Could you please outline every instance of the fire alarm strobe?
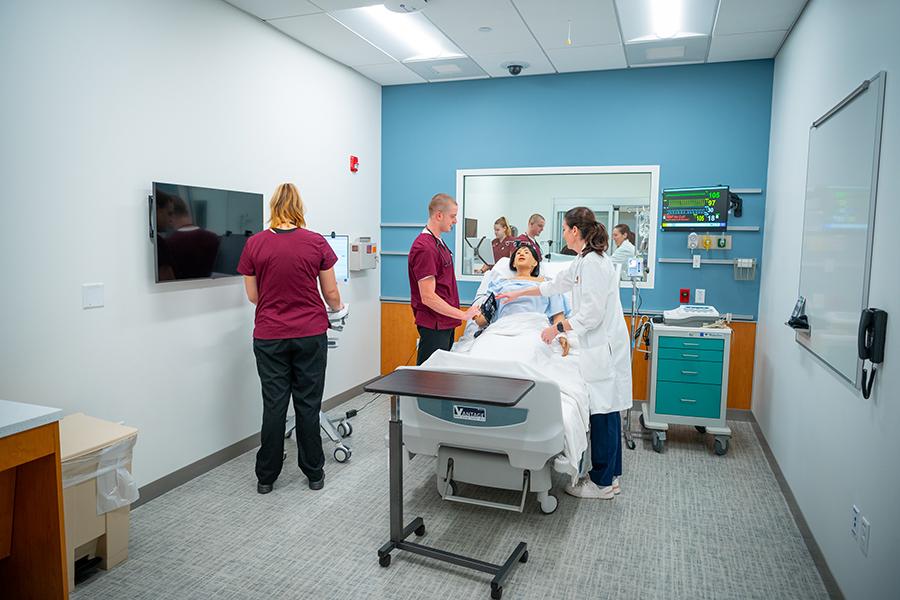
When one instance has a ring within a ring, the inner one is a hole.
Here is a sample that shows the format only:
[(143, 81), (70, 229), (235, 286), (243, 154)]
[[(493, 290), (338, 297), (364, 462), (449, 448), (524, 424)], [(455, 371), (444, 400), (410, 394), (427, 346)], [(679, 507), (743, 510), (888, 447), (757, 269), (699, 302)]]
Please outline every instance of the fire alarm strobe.
[(359, 161), (358, 157), (351, 155), (350, 158), (350, 170), (353, 174), (354, 173), (358, 172), (359, 168)]

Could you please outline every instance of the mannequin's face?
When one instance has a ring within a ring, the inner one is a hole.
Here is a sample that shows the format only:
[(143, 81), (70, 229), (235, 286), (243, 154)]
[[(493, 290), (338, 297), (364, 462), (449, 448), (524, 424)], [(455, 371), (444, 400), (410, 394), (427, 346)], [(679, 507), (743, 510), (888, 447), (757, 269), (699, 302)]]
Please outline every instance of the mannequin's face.
[(515, 254), (514, 264), (517, 271), (529, 273), (533, 270), (537, 263), (529, 249), (524, 247), (520, 247)]

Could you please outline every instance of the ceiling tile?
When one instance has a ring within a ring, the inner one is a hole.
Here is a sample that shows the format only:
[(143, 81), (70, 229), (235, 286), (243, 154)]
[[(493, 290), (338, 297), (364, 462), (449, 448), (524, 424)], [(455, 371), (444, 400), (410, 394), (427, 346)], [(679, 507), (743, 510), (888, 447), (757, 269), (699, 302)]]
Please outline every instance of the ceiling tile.
[(511, 77), (505, 65), (509, 63), (523, 63), (528, 65), (519, 76), (535, 75), (555, 73), (556, 69), (539, 48), (531, 52), (511, 52), (478, 54), (471, 57), (492, 77)]
[(247, 12), (265, 20), (276, 18), (288, 17), (321, 13), (322, 9), (306, 0), (225, 0), (229, 3)]
[(272, 25), (305, 44), (334, 59), (352, 67), (363, 65), (386, 64), (395, 62), (393, 58), (384, 53), (334, 20), (325, 13), (320, 14), (275, 20), (269, 21)]
[[(514, 7), (509, 0), (452, 0), (431, 4), (421, 12), (470, 57), (479, 54), (539, 50), (539, 46)], [(479, 27), (489, 27), (493, 30), (489, 32), (480, 32)]]
[(548, 49), (547, 54), (558, 72), (568, 72), (598, 70), (621, 69), (627, 67), (623, 46), (619, 43), (595, 46), (575, 46), (566, 48)]
[(423, 61), (410, 61), (403, 64), (428, 81), (440, 81), (486, 77), (485, 72), (469, 57)]
[[(616, 0), (616, 5), (625, 43), (644, 42), (654, 42), (658, 40), (679, 39), (693, 37), (697, 35), (710, 36), (713, 29), (719, 0), (670, 0), (661, 4), (658, 0)], [(670, 10), (662, 10), (665, 6)]]
[(384, 0), (313, 0), (311, 1), (323, 10), (328, 12), (369, 6), (379, 4), (383, 4)]
[(805, 5), (808, 0), (721, 0), (714, 35), (727, 35), (741, 33), (772, 31), (785, 31), (789, 29)]
[(729, 35), (714, 36), (710, 48), (708, 62), (719, 62), (770, 58), (774, 57), (786, 34), (786, 31), (768, 31), (763, 32)]
[(513, 0), (525, 21), (543, 48), (564, 48), (568, 37), (570, 20), (572, 27), (572, 47), (615, 44), (621, 42), (617, 20), (612, 0), (555, 0), (551, 2), (544, 0)]
[(358, 72), (382, 85), (393, 85), (423, 83), (427, 81), (415, 73), (402, 64), (396, 62), (391, 64), (379, 65), (371, 65), (355, 67)]
[(649, 66), (673, 64), (684, 64), (704, 62), (706, 58), (709, 39), (706, 35), (687, 38), (678, 38), (647, 42), (625, 44), (625, 52), (629, 66)]

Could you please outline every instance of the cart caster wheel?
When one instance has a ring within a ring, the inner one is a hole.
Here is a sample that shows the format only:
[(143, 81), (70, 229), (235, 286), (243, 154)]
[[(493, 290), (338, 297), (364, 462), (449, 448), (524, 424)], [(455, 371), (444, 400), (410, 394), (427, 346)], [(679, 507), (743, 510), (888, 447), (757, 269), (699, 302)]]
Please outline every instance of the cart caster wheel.
[[(557, 497), (549, 493), (546, 498), (540, 501), (540, 509), (543, 514), (548, 515), (553, 513), (557, 510), (558, 506), (558, 501)], [(527, 550), (525, 554), (527, 556)], [(521, 562), (525, 562), (524, 560)]]
[(635, 440), (631, 439), (627, 439), (626, 441), (626, 445), (629, 450), (634, 450), (636, 446)]
[(519, 561), (521, 563), (526, 563), (528, 562), (529, 554), (527, 550), (523, 552), (524, 553), (520, 556)]
[(425, 535), (426, 531), (425, 525), (423, 524), (422, 524), (414, 530), (414, 534), (419, 537), (421, 537)]
[(341, 421), (337, 426), (337, 431), (341, 437), (350, 437), (353, 431), (352, 426), (348, 421)]
[(502, 594), (503, 590), (502, 586), (497, 586), (493, 584), (491, 586), (491, 598), (494, 600), (499, 600), (502, 598)]
[(647, 428), (645, 424), (645, 422), (643, 414), (641, 413), (639, 416), (639, 423), (642, 429), (646, 430)]
[(658, 432), (654, 432), (652, 436), (652, 447), (655, 452), (660, 453), (664, 450), (664, 440), (660, 438)]
[(379, 565), (384, 568), (386, 568), (390, 565), (391, 561), (391, 556), (390, 554), (387, 554), (379, 556)]
[(699, 433), (704, 434), (708, 431), (707, 430), (706, 426), (695, 426), (695, 428)]
[(716, 455), (722, 456), (726, 454), (728, 450), (729, 443), (727, 438), (716, 438), (714, 445), (714, 451)]
[(334, 449), (333, 454), (335, 460), (339, 463), (344, 463), (348, 461), (351, 457), (351, 450), (348, 448), (339, 446)]

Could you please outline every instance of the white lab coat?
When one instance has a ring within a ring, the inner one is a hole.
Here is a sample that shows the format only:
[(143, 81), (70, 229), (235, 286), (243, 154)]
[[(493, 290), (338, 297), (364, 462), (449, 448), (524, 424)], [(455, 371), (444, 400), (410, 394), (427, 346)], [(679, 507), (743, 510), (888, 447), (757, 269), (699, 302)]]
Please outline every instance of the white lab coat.
[(627, 272), (626, 267), (628, 259), (629, 259), (635, 256), (635, 247), (627, 238), (616, 248), (611, 257), (614, 264), (618, 263), (623, 265), (621, 271), (621, 279), (627, 279)]
[(578, 336), (580, 347), (578, 360), (580, 372), (588, 387), (591, 414), (607, 414), (628, 409), (632, 406), (632, 386), (630, 341), (619, 294), (619, 285), (616, 271), (610, 258), (590, 251), (586, 256), (579, 256), (573, 261), (568, 269), (555, 278), (540, 285), (541, 294), (547, 296), (572, 291), (573, 311), (568, 321), (572, 329)]

